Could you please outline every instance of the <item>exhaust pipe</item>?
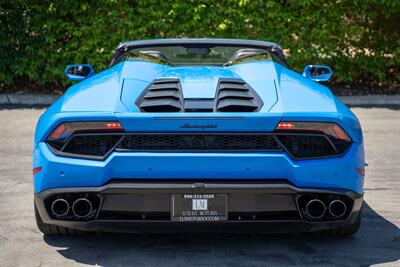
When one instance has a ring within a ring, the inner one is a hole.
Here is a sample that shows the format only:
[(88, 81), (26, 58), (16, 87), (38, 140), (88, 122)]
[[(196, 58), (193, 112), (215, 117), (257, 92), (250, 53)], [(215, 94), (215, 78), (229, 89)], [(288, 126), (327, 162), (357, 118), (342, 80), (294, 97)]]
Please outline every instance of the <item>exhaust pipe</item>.
[(339, 200), (333, 200), (329, 205), (329, 213), (334, 217), (340, 217), (344, 216), (347, 210), (346, 204), (343, 201)]
[(92, 209), (92, 204), (88, 199), (84, 198), (80, 198), (76, 200), (75, 200), (72, 206), (72, 210), (75, 216), (81, 218), (86, 217), (91, 213)]
[(319, 219), (323, 217), (326, 211), (326, 207), (323, 201), (322, 201), (318, 199), (313, 199), (309, 201), (306, 206), (306, 215), (314, 219)]
[(68, 214), (69, 210), (69, 203), (64, 199), (57, 199), (52, 202), (51, 209), (52, 213), (58, 217), (62, 217)]

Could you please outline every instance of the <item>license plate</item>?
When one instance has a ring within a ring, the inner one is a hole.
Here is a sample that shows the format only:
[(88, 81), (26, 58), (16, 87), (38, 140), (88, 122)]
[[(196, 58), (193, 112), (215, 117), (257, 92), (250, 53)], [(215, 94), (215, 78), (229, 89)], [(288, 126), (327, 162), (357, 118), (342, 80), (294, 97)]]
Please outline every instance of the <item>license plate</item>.
[(227, 220), (227, 194), (172, 194), (172, 214), (171, 219), (172, 221), (191, 222), (201, 222), (220, 221)]

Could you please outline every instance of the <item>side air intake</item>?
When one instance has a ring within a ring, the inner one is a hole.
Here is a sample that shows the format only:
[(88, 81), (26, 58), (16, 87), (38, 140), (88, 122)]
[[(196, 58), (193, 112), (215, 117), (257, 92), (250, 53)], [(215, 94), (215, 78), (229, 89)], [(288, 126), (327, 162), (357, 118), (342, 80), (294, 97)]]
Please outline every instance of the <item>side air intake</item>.
[(246, 83), (240, 79), (220, 79), (218, 83), (216, 94), (215, 105), (215, 110), (218, 112), (255, 112), (260, 110), (263, 105), (262, 101), (255, 91)]
[(183, 97), (179, 79), (168, 78), (170, 79), (159, 79), (154, 81), (143, 93), (136, 102), (136, 104), (142, 112), (181, 112), (183, 108)]

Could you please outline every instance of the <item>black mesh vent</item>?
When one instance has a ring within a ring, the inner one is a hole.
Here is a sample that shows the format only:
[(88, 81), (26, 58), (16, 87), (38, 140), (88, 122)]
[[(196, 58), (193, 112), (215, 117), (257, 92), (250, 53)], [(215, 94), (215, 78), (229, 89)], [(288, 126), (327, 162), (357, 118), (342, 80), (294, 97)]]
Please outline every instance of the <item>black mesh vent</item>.
[(351, 141), (337, 139), (331, 138), (331, 140), (335, 147), (338, 154), (343, 154), (347, 150), (351, 143)]
[(182, 111), (183, 105), (183, 98), (180, 84), (179, 79), (158, 79), (153, 82), (136, 101), (136, 104), (142, 112), (178, 112)]
[(294, 135), (289, 135), (286, 134), (282, 135), (277, 135), (277, 137), (282, 144), (287, 150), (294, 158), (310, 158), (331, 156), (337, 154), (338, 154), (335, 149), (329, 141), (327, 137), (323, 135), (300, 135), (302, 134)]
[(160, 151), (164, 150), (171, 151), (214, 151), (216, 150), (229, 151), (258, 150), (266, 151), (277, 150), (281, 150), (273, 135), (243, 135), (239, 134), (235, 135), (228, 135), (222, 134), (218, 135), (214, 134), (180, 134), (174, 135), (158, 134), (156, 135), (127, 135), (118, 146), (118, 149), (137, 151), (149, 150), (152, 151)]
[(194, 152), (207, 152), (220, 151), (231, 152), (254, 151), (287, 151), (293, 159), (310, 159), (343, 155), (351, 145), (351, 141), (330, 140), (328, 136), (322, 134), (290, 133), (268, 133), (264, 134), (238, 133), (183, 133), (169, 134), (165, 133), (151, 134), (138, 134), (128, 133), (118, 134), (92, 133), (90, 134), (77, 134), (71, 137), (63, 148), (56, 147), (50, 142), (48, 143), (56, 153), (61, 155), (102, 160), (115, 149), (120, 152), (136, 152), (140, 151), (161, 152), (168, 152), (172, 151), (179, 152), (189, 151)]
[(220, 79), (218, 85), (216, 93), (216, 105), (215, 110), (219, 112), (255, 112), (260, 110), (263, 104), (262, 100), (260, 98), (252, 88), (242, 80), (238, 79)]
[(83, 155), (98, 156), (104, 156), (108, 152), (115, 146), (122, 136), (120, 135), (74, 135), (68, 143), (62, 152), (67, 153)]

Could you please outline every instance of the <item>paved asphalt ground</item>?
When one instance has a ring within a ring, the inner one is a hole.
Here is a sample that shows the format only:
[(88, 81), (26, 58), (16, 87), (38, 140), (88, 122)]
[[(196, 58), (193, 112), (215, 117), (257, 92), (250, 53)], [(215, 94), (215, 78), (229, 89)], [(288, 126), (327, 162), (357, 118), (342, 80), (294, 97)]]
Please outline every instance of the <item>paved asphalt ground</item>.
[(368, 164), (365, 188), (365, 198), (366, 202), (361, 229), (354, 237), (338, 239), (320, 238), (301, 235), (164, 235), (152, 235), (145, 237), (133, 235), (113, 235), (74, 237), (44, 237), (36, 228), (33, 214), (31, 162), (32, 138), (36, 121), (43, 109), (0, 109), (0, 266), (60, 266), (83, 265), (118, 266), (150, 265), (148, 266), (225, 265), (241, 266), (246, 265), (268, 266), (273, 265), (293, 265), (308, 266), (312, 265), (333, 266), (365, 266), (377, 264), (400, 267), (400, 110), (381, 108), (353, 108), (354, 112), (358, 115), (363, 126), (366, 146), (366, 156)]

